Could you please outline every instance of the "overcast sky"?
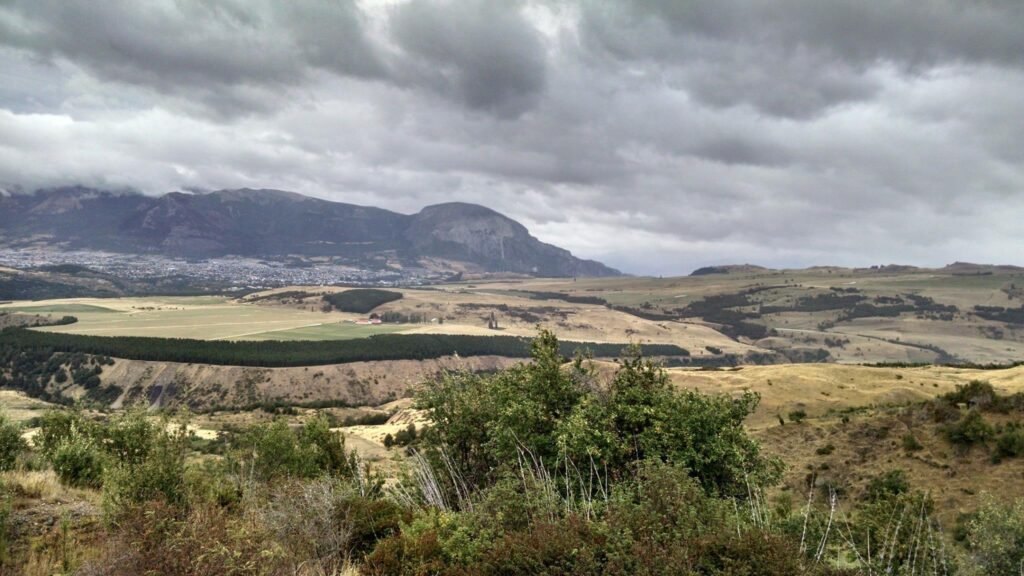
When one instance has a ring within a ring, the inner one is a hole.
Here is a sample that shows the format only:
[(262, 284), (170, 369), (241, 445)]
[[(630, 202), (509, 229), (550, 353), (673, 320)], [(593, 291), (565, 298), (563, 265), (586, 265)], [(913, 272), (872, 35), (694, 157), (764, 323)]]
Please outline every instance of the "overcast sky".
[(412, 213), (429, 204), (455, 200), (482, 203), (519, 220), (541, 239), (633, 273), (678, 274), (706, 264), (748, 262), (771, 266), (910, 264), (942, 265), (956, 260), (1024, 264), (1024, 3), (1020, 0), (595, 0), (530, 2), (463, 0), (364, 1), (334, 0), (0, 0), (0, 187), (25, 189), (74, 183), (136, 189), (150, 195), (184, 189), (267, 187)]

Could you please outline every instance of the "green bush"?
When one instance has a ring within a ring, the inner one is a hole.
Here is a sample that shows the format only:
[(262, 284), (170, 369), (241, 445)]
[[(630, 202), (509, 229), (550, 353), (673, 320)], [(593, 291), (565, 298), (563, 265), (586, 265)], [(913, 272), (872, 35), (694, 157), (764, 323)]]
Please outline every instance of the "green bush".
[(639, 463), (634, 479), (615, 486), (608, 507), (606, 519), (615, 541), (612, 545), (619, 546), (620, 564), (629, 564), (628, 556), (633, 555), (639, 547), (648, 553), (665, 554), (664, 548), (676, 546), (683, 542), (691, 542), (708, 534), (732, 527), (729, 523), (731, 508), (726, 500), (710, 497), (685, 468), (652, 462)]
[(983, 408), (991, 405), (998, 400), (998, 396), (991, 384), (977, 380), (973, 380), (965, 385), (957, 385), (954, 391), (943, 395), (939, 398), (950, 404), (954, 405), (963, 403), (972, 406), (976, 406)]
[(1024, 562), (1024, 499), (1017, 499), (1011, 503), (998, 501), (986, 494), (976, 515), (967, 522), (967, 543), (974, 575), (1019, 574)]
[(422, 433), (426, 448), (446, 453), (469, 488), (482, 488), (492, 484), (506, 468), (524, 458), (570, 483), (591, 483), (596, 475), (613, 482), (633, 476), (636, 461), (655, 460), (685, 466), (707, 491), (746, 497), (748, 483), (772, 483), (780, 477), (781, 462), (761, 455), (759, 445), (748, 436), (743, 422), (760, 400), (756, 394), (746, 393), (737, 398), (707, 395), (673, 388), (664, 370), (634, 349), (626, 355), (607, 390), (591, 386), (594, 376), (580, 359), (565, 369), (554, 334), (544, 331), (533, 343), (533, 362), (491, 375), (451, 374), (426, 386), (418, 396), (417, 405), (426, 411), (434, 424)]
[(972, 408), (956, 423), (945, 428), (945, 433), (947, 440), (956, 445), (968, 448), (977, 444), (983, 444), (992, 438), (994, 431), (977, 409)]
[(50, 460), (52, 466), (60, 481), (65, 485), (82, 488), (98, 488), (103, 485), (103, 480), (105, 456), (101, 448), (92, 437), (79, 433), (63, 439), (53, 451)]
[(103, 505), (108, 517), (117, 520), (135, 506), (153, 501), (161, 501), (175, 507), (182, 507), (187, 504), (188, 496), (186, 477), (186, 458), (190, 450), (190, 434), (185, 420), (171, 422), (169, 418), (163, 418), (156, 423), (151, 422), (140, 412), (131, 412), (120, 416), (105, 427), (105, 446), (110, 457), (107, 463), (103, 483)]
[(293, 430), (284, 420), (278, 419), (269, 424), (259, 425), (248, 430), (240, 437), (232, 458), (239, 467), (242, 477), (252, 477), (263, 482), (284, 478), (311, 478), (322, 475), (341, 477), (353, 477), (357, 467), (355, 454), (346, 452), (343, 435), (331, 431), (325, 417), (319, 416), (308, 421), (301, 429)]
[(1017, 426), (1008, 428), (996, 437), (995, 448), (993, 454), (993, 461), (998, 462), (1005, 458), (1014, 458), (1024, 455), (1024, 430)]
[(902, 448), (908, 452), (914, 452), (923, 449), (923, 445), (919, 442), (915, 435), (911, 433), (906, 433), (902, 438)]
[(0, 471), (10, 470), (13, 469), (20, 454), (27, 448), (27, 444), (21, 436), (21, 428), (17, 425), (9, 420), (4, 414), (0, 413)]
[(146, 461), (159, 442), (169, 433), (167, 428), (170, 423), (166, 418), (155, 420), (147, 416), (144, 411), (137, 409), (121, 413), (111, 419), (103, 426), (97, 427), (93, 433), (102, 443), (105, 450), (117, 464), (131, 467), (139, 465)]
[(896, 496), (907, 493), (910, 487), (905, 470), (894, 469), (886, 472), (871, 479), (868, 484), (865, 493), (865, 498), (870, 501), (875, 502), (890, 499)]
[(933, 516), (935, 506), (929, 495), (910, 488), (901, 472), (889, 471), (873, 481), (873, 488), (869, 489), (868, 500), (854, 511), (850, 536), (860, 557), (866, 565), (860, 573), (872, 574), (958, 574), (955, 558), (949, 554), (941, 537), (942, 528)]
[(49, 410), (40, 417), (38, 424), (39, 430), (33, 439), (33, 443), (40, 452), (48, 458), (52, 458), (58, 447), (65, 443), (70, 439), (80, 436), (92, 437), (96, 435), (97, 424), (87, 420), (80, 411), (73, 409), (61, 409), (57, 410)]
[(417, 428), (414, 423), (410, 423), (407, 427), (401, 430), (394, 435), (392, 443), (393, 445), (406, 446), (411, 444), (416, 441), (418, 434)]

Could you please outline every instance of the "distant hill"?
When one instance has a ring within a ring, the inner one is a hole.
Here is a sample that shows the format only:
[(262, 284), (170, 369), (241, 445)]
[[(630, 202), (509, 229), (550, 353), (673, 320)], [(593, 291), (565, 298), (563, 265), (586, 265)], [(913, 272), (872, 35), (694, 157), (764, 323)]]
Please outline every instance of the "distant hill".
[(45, 189), (32, 194), (0, 196), (0, 246), (15, 247), (41, 244), (66, 249), (89, 249), (128, 253), (150, 253), (196, 258), (232, 255), (265, 258), (332, 256), (354, 261), (379, 262), (382, 257), (415, 266), (424, 258), (469, 265), (485, 272), (506, 272), (545, 276), (613, 276), (621, 273), (598, 262), (576, 258), (566, 250), (539, 241), (521, 224), (493, 210), (473, 204), (451, 203), (426, 207), (419, 214), (407, 215), (376, 208), (328, 201), (277, 190), (225, 190), (200, 194), (174, 192), (158, 197), (77, 187)]
[(769, 269), (760, 266), (749, 264), (740, 264), (738, 265), (730, 265), (708, 266), (699, 268), (691, 272), (690, 276), (699, 276), (719, 274), (761, 273)]

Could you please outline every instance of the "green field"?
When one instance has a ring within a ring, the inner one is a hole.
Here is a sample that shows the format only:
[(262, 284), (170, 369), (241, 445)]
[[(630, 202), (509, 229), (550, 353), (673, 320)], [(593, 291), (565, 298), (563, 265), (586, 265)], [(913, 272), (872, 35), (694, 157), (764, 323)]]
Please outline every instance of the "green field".
[(272, 340), (291, 341), (300, 340), (307, 341), (330, 340), (342, 340), (360, 338), (378, 334), (397, 333), (410, 327), (406, 325), (358, 325), (350, 323), (331, 323), (286, 330), (267, 332), (244, 337), (243, 340), (263, 341)]
[(404, 328), (399, 326), (359, 326), (344, 322), (357, 317), (351, 314), (332, 312), (328, 313), (285, 307), (244, 304), (222, 297), (199, 296), (195, 297), (139, 297), (135, 298), (59, 300), (44, 304), (14, 303), (0, 306), (0, 311), (76, 316), (78, 322), (68, 325), (48, 327), (40, 330), (60, 333), (108, 336), (137, 336), (215, 340), (322, 340), (359, 338), (375, 334), (396, 332)]
[(26, 306), (10, 305), (0, 307), (0, 311), (7, 312), (14, 312), (32, 314), (66, 314), (70, 315), (83, 314), (103, 314), (116, 312), (116, 310), (100, 306), (85, 304), (54, 304), (52, 305), (32, 305)]

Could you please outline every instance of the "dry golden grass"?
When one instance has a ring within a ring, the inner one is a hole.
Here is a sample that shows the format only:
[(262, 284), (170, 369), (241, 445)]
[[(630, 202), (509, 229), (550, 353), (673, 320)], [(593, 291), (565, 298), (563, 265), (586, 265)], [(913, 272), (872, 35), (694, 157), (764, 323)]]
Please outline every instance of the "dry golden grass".
[(38, 471), (16, 470), (0, 472), (0, 481), (18, 497), (30, 500), (37, 500), (48, 503), (63, 503), (77, 501), (98, 502), (99, 495), (95, 491), (73, 488), (62, 485), (52, 469)]
[[(958, 515), (976, 510), (982, 494), (987, 493), (1000, 497), (1015, 497), (1024, 492), (1024, 458), (1008, 459), (993, 465), (989, 448), (977, 447), (961, 452), (944, 438), (938, 424), (912, 417), (908, 409), (864, 410), (847, 416), (847, 422), (836, 416), (781, 426), (766, 427), (754, 432), (765, 452), (782, 458), (787, 467), (783, 484), (776, 492), (789, 492), (797, 503), (806, 500), (808, 476), (815, 475), (818, 486), (833, 482), (842, 492), (841, 497), (848, 501), (859, 497), (871, 478), (895, 469), (905, 470), (912, 488), (928, 492), (935, 501), (938, 516), (947, 529), (952, 527)], [(919, 451), (909, 452), (903, 448), (902, 437), (911, 433), (923, 447)], [(986, 419), (993, 423), (1000, 421), (1000, 417), (986, 414)], [(827, 454), (817, 452), (829, 446), (835, 448)]]
[(22, 392), (8, 389), (0, 389), (0, 407), (3, 413), (7, 418), (16, 423), (20, 423), (40, 415), (46, 410), (58, 406), (38, 399), (29, 397)]
[(761, 394), (761, 403), (748, 423), (753, 429), (777, 424), (777, 416), (802, 408), (811, 417), (823, 416), (829, 412), (858, 407), (900, 404), (924, 400), (952, 391), (955, 387), (976, 380), (989, 382), (1001, 393), (1024, 391), (1024, 367), (998, 370), (982, 370), (942, 367), (886, 368), (831, 364), (789, 364), (785, 365), (753, 366), (709, 371), (688, 369), (668, 369), (674, 385), (707, 393), (738, 394), (747, 389)]

